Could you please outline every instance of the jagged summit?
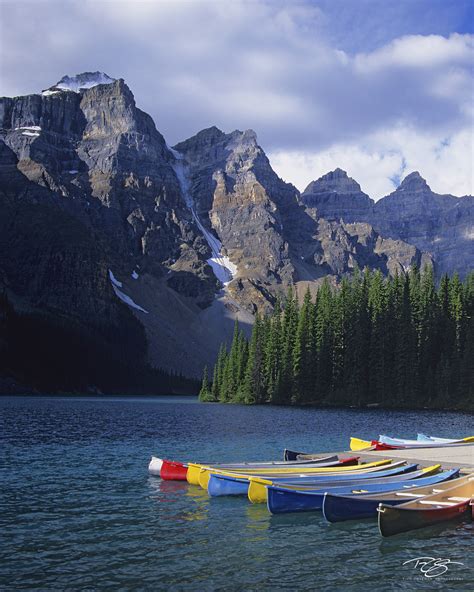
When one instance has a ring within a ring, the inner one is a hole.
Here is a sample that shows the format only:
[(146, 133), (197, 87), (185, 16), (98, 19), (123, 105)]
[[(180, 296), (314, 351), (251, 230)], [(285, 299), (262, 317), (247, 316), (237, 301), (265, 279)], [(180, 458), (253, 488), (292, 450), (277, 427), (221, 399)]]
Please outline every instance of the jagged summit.
[(88, 89), (101, 84), (111, 84), (117, 80), (102, 72), (97, 71), (95, 72), (86, 72), (72, 76), (65, 75), (54, 85), (41, 93), (44, 95), (52, 94), (61, 91), (69, 91), (78, 93), (82, 90)]
[(431, 190), (425, 179), (422, 177), (418, 171), (414, 171), (408, 175), (404, 178), (399, 186), (396, 191), (398, 192), (403, 191), (412, 192), (431, 191)]
[(361, 187), (355, 180), (348, 176), (347, 172), (337, 167), (334, 171), (329, 172), (318, 179), (309, 183), (303, 193), (306, 194), (311, 194), (323, 192), (331, 192), (345, 194), (357, 193), (361, 192)]

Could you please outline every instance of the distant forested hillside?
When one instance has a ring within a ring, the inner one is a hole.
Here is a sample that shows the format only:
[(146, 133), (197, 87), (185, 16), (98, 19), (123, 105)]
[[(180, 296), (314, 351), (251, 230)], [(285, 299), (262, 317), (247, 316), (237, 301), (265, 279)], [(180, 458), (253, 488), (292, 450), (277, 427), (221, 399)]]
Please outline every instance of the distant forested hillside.
[(143, 327), (125, 310), (122, 324), (116, 325), (104, 322), (100, 327), (92, 322), (86, 325), (70, 318), (36, 312), (17, 312), (5, 293), (0, 294), (0, 394), (35, 393), (68, 393), (151, 394), (196, 393), (199, 387), (196, 381), (150, 367), (146, 360), (147, 345)]
[(462, 283), (457, 275), (443, 277), (436, 287), (432, 269), (426, 268), (422, 273), (414, 267), (410, 272), (385, 279), (380, 271), (356, 272), (351, 279), (343, 279), (335, 289), (326, 281), (321, 286), (314, 301), (308, 291), (300, 305), (291, 287), (284, 303), (278, 303), (271, 316), (257, 317), (251, 338), (248, 342), (237, 325), (231, 347), (222, 346), (211, 376), (205, 370), (200, 400), (252, 404), (269, 403), (278, 404), (349, 405), (361, 406), (376, 404), (381, 406), (420, 407), (474, 408), (474, 273), (470, 273)]

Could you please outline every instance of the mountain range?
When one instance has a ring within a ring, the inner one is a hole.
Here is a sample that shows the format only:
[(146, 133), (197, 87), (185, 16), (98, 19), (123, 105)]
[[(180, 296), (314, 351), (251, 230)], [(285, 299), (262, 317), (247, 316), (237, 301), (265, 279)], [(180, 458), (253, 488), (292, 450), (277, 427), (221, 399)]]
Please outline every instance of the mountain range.
[(394, 192), (375, 202), (340, 168), (310, 183), (303, 192), (279, 178), (252, 130), (224, 132), (213, 126), (170, 148), (150, 116), (138, 108), (127, 84), (99, 72), (89, 72), (65, 78), (38, 94), (0, 99), (0, 291), (4, 290), (15, 310), (22, 314), (40, 315), (86, 329), (91, 339), (102, 338), (112, 327), (133, 327), (151, 366), (196, 377), (205, 363), (213, 363), (220, 341), (230, 338), (235, 317), (247, 331), (257, 311), (268, 312), (292, 284), (300, 293), (308, 288), (313, 292), (327, 275), (334, 283), (357, 267), (381, 270), (385, 274), (403, 273), (412, 265), (433, 267), (436, 276), (456, 272), (463, 276), (474, 267), (474, 197), (468, 196), (437, 195), (416, 171), (408, 175)]

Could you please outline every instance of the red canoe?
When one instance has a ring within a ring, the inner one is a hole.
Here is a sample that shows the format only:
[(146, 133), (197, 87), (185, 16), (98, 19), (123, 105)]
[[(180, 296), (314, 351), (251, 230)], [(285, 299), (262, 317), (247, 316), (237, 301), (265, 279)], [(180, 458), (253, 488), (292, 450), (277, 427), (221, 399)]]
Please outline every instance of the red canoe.
[(186, 481), (187, 471), (187, 465), (179, 462), (171, 461), (167, 460), (163, 460), (160, 475), (163, 480), (171, 480)]
[[(165, 480), (186, 480), (187, 474), (187, 465), (177, 461), (163, 460), (160, 473), (161, 478)], [(319, 463), (314, 459), (314, 466), (328, 467), (358, 465), (359, 456), (355, 456), (324, 463)], [(231, 464), (227, 465), (210, 465), (215, 467), (230, 470), (240, 470), (245, 471), (246, 465), (244, 464), (238, 464), (234, 465)], [(298, 462), (294, 463), (290, 462), (286, 463), (282, 462), (275, 464), (275, 470), (279, 465), (290, 466), (298, 466)], [(256, 464), (249, 463), (246, 468), (258, 468), (259, 463), (254, 463)], [(305, 466), (313, 466), (311, 463), (307, 465), (302, 465), (302, 469), (303, 471)], [(270, 467), (270, 463), (267, 465), (264, 463), (260, 463)]]

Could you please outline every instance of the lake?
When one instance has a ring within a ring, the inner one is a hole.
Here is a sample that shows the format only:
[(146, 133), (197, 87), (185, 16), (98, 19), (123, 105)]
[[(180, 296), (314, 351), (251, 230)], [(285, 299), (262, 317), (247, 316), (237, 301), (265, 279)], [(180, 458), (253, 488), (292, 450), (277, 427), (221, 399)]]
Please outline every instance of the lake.
[[(164, 397), (156, 398), (4, 397), (0, 399), (0, 439), (1, 501), (0, 530), (0, 590), (326, 590), (331, 591), (404, 590), (474, 590), (473, 523), (449, 524), (384, 539), (379, 534), (375, 520), (328, 525), (319, 513), (271, 516), (264, 505), (252, 505), (243, 498), (209, 498), (205, 491), (182, 482), (164, 482), (148, 474), (147, 467), (151, 454), (178, 460), (229, 461), (280, 459), (284, 447), (311, 452), (347, 450), (350, 434), (369, 439), (381, 433), (414, 438), (418, 431), (451, 438), (473, 433), (473, 415), (451, 412), (318, 409), (202, 404), (193, 398)], [(443, 577), (427, 578), (406, 561), (422, 556), (445, 558), (465, 564), (453, 564)]]

